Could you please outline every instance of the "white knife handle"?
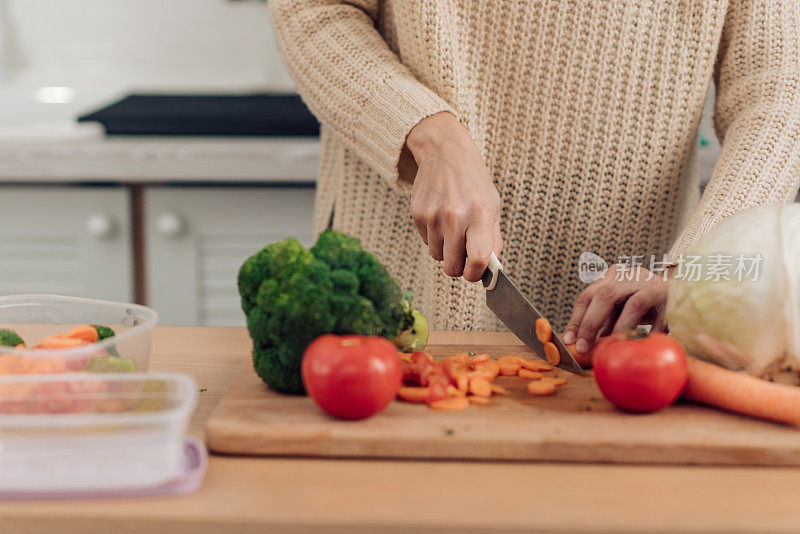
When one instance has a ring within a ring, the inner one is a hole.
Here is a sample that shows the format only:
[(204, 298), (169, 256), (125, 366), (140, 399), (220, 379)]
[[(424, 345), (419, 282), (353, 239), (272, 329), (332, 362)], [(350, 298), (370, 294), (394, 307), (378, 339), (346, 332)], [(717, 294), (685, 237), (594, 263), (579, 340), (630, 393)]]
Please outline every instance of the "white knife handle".
[(502, 265), (496, 256), (494, 252), (491, 253), (489, 264), (488, 263), (487, 270), (491, 271), (492, 275), (491, 281), (485, 288), (487, 291), (492, 290), (495, 288), (497, 282), (498, 272), (503, 269)]

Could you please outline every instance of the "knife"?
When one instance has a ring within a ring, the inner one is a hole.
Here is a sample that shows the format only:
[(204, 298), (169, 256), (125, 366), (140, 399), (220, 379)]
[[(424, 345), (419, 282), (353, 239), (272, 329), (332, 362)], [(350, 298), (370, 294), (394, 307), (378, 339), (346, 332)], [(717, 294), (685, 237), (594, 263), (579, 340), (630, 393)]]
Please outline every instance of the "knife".
[[(541, 358), (544, 359), (544, 345), (535, 335), (535, 321), (544, 316), (530, 302), (511, 280), (506, 275), (500, 262), (493, 252), (489, 264), (482, 277), (482, 283), (486, 290), (486, 304), (491, 310), (512, 332)], [(556, 366), (568, 371), (580, 374), (582, 369), (567, 349), (560, 337), (554, 331), (551, 340), (556, 346), (560, 354), (560, 363)]]

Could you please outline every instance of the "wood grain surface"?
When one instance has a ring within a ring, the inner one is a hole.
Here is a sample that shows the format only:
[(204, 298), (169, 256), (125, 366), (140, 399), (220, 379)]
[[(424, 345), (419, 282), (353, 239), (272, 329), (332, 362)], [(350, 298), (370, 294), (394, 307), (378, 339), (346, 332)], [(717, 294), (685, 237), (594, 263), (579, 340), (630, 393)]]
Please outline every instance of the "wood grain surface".
[[(554, 373), (569, 380), (553, 397), (533, 397), (526, 393), (527, 380), (517, 377), (498, 377), (497, 382), (511, 391), (509, 396), (493, 396), (490, 406), (473, 406), (460, 412), (439, 412), (422, 405), (394, 402), (380, 415), (361, 421), (340, 421), (323, 414), (309, 398), (277, 394), (265, 387), (249, 363), (243, 366), (240, 374), (211, 417), (206, 428), (207, 443), (212, 451), (230, 454), (353, 457), (493, 460), (534, 460), (626, 463), (735, 465), (800, 465), (800, 430), (740, 416), (684, 402), (654, 414), (635, 415), (618, 411), (603, 398), (590, 371), (578, 376), (558, 369)], [(436, 358), (471, 350), (497, 357), (504, 354), (532, 354), (526, 347), (505, 337), (501, 341), (480, 335), (475, 342), (453, 343), (451, 339), (428, 346)]]
[[(800, 469), (783, 467), (640, 465), (541, 462), (451, 461), (261, 457), (212, 455), (204, 485), (196, 494), (174, 497), (72, 501), (0, 502), (0, 534), (120, 534), (163, 533), (175, 534), (350, 533), (557, 533), (608, 534), (649, 533), (699, 534), (703, 533), (752, 534), (800, 532), (796, 495), (800, 492)], [(182, 371), (194, 376), (200, 389), (199, 403), (189, 430), (199, 438), (211, 411), (236, 377), (243, 362), (249, 367), (250, 342), (244, 328), (158, 327), (154, 334), (151, 371)], [(475, 334), (434, 332), (431, 339), (437, 344), (513, 344), (511, 334)]]

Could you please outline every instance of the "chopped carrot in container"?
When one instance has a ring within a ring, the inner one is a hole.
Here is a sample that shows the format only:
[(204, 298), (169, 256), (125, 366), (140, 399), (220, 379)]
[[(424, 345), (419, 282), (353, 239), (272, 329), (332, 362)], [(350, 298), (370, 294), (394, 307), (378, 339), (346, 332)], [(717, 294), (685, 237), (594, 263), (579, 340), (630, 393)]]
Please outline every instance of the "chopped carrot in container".
[(92, 343), (96, 342), (98, 339), (98, 332), (96, 328), (87, 324), (75, 327), (63, 334), (63, 337), (74, 339), (80, 339)]

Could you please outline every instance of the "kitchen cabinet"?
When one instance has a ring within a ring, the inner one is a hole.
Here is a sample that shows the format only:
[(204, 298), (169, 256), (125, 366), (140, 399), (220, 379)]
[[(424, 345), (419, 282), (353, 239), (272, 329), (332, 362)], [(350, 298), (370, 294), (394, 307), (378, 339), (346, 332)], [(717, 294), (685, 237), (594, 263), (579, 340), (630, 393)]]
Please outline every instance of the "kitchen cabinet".
[(314, 192), (313, 186), (269, 186), (259, 187), (147, 187), (143, 197), (147, 303), (158, 311), (161, 324), (225, 326), (244, 324), (236, 283), (238, 269), (243, 261), (266, 244), (287, 237), (297, 237), (306, 247), (313, 242), (312, 216)]
[(25, 293), (54, 293), (128, 302), (133, 298), (133, 272), (129, 196), (126, 189), (118, 187), (66, 187), (46, 186), (34, 187), (0, 186), (0, 294)]

